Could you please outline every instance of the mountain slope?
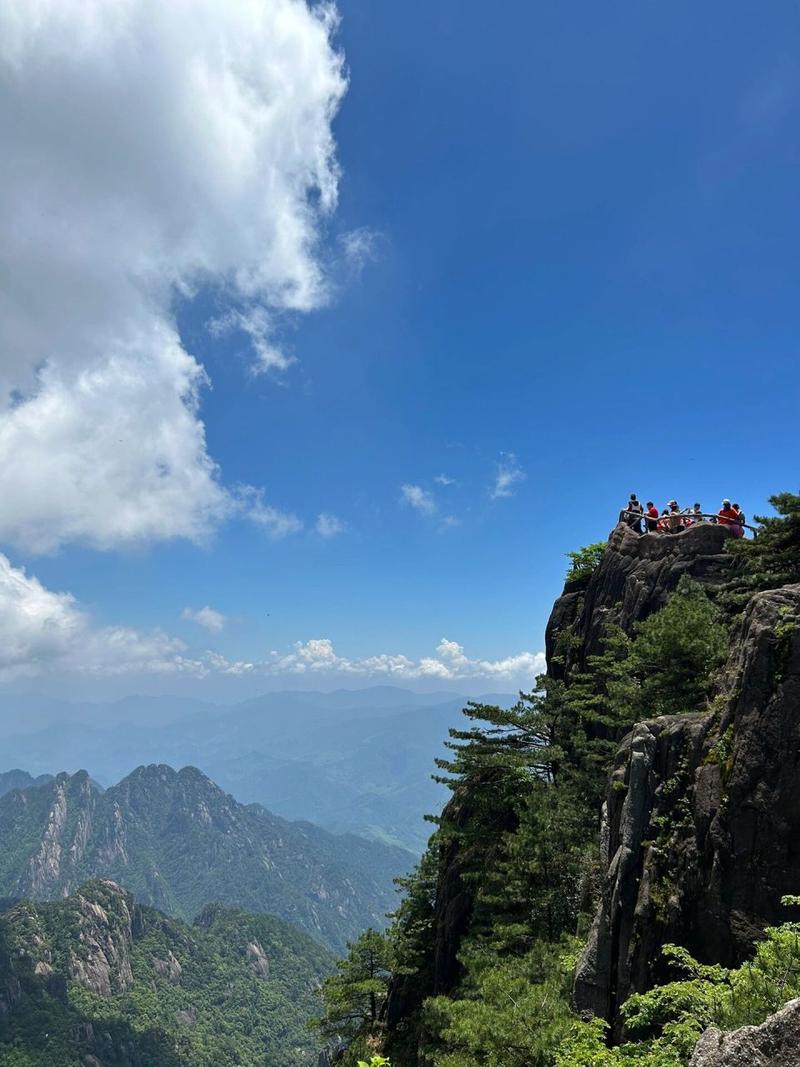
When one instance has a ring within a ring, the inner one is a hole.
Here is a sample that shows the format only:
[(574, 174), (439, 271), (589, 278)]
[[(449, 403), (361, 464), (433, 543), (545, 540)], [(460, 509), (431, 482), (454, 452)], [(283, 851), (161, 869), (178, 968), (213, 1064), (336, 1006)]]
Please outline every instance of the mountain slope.
[(235, 1064), (263, 1064), (267, 1067), (307, 1067), (317, 1061), (305, 1022), (316, 1010), (319, 981), (332, 969), (332, 957), (305, 935), (274, 918), (209, 907), (191, 928), (141, 905), (112, 882), (96, 880), (59, 903), (39, 904), (22, 901), (0, 916), (0, 1062), (36, 1067), (222, 1067)]
[(410, 867), (410, 853), (350, 835), (335, 836), (308, 823), (289, 823), (256, 805), (242, 806), (196, 769), (188, 767), (178, 772), (162, 764), (139, 768), (103, 794), (93, 788), (86, 772), (63, 774), (44, 786), (11, 793), (0, 799), (0, 896), (29, 896), (40, 901), (69, 893), (90, 877), (113, 878), (146, 903), (189, 920), (211, 900), (250, 911), (271, 913), (296, 924), (324, 944), (339, 950), (368, 926), (383, 926), (385, 913), (397, 903), (392, 880)]

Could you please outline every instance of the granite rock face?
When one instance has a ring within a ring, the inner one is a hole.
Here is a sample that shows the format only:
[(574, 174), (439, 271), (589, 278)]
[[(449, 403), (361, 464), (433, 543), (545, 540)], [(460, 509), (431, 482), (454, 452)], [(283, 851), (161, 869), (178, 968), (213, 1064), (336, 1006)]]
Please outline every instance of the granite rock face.
[(638, 724), (624, 740), (617, 755), (604, 814), (603, 861), (605, 872), (602, 899), (575, 981), (576, 1004), (610, 1020), (616, 1037), (622, 1033), (618, 1010), (628, 995), (667, 978), (659, 958), (661, 944), (680, 942), (702, 961), (734, 966), (746, 959), (763, 927), (782, 920), (781, 895), (796, 893), (800, 882), (800, 584), (754, 595), (733, 637), (729, 659), (708, 714), (662, 718)]
[[(549, 675), (558, 678), (585, 667), (587, 657), (602, 651), (602, 639), (608, 624), (617, 624), (628, 633), (635, 624), (663, 606), (684, 574), (702, 584), (715, 584), (726, 578), (734, 565), (734, 558), (724, 552), (725, 544), (731, 535), (724, 526), (704, 522), (675, 535), (659, 534), (638, 535), (622, 523), (610, 535), (607, 548), (598, 567), (587, 582), (567, 582), (563, 595), (555, 602), (546, 631), (546, 647)], [(574, 644), (564, 659), (556, 655), (559, 637), (568, 627), (573, 631)]]
[(783, 1008), (758, 1026), (745, 1026), (726, 1034), (713, 1027), (704, 1032), (696, 1045), (689, 1067), (796, 1067), (800, 1062), (800, 998), (787, 1003)]

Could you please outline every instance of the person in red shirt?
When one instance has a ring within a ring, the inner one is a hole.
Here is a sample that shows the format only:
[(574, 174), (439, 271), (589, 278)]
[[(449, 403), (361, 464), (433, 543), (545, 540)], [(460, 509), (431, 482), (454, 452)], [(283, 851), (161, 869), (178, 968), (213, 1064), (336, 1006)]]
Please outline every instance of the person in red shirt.
[(647, 532), (656, 532), (658, 527), (659, 513), (657, 508), (655, 507), (654, 502), (651, 501), (646, 504), (646, 520), (645, 518)]
[(738, 514), (731, 505), (731, 501), (725, 498), (722, 502), (722, 507), (718, 513), (717, 520), (719, 524), (732, 527), (740, 527), (740, 519)]

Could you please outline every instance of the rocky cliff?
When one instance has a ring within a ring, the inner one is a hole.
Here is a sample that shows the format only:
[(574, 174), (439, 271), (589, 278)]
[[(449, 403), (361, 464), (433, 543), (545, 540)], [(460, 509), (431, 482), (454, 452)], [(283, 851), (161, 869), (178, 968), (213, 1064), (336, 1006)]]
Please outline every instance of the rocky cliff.
[[(663, 606), (685, 574), (712, 591), (726, 579), (735, 563), (724, 548), (730, 535), (723, 527), (709, 524), (696, 527), (674, 536), (652, 535), (638, 536), (625, 525), (615, 528), (599, 564), (590, 576), (580, 581), (569, 581), (555, 604), (546, 630), (549, 677), (562, 680), (586, 668), (588, 657), (601, 651), (604, 633), (612, 622), (630, 633), (635, 625)], [(472, 845), (465, 849), (458, 828), (471, 821), (482, 790), (471, 781), (468, 788), (455, 794), (441, 815), (445, 843), (437, 855), (438, 876), (433, 897), (430, 946), (425, 966), (409, 975), (400, 974), (391, 982), (385, 1013), (394, 1060), (399, 1064), (425, 1062), (423, 1050), (402, 1041), (406, 1029), (413, 1039), (414, 1028), (408, 1024), (427, 996), (455, 992), (460, 976), (459, 952), (469, 927), (480, 882), (480, 870), (490, 869), (501, 834), (513, 828), (513, 812), (496, 812), (496, 832), (475, 837)], [(616, 988), (616, 972), (612, 973), (612, 936), (597, 919), (592, 952), (584, 961), (579, 993), (581, 1004), (603, 1015), (613, 1014), (611, 987)], [(618, 903), (608, 888), (609, 906), (616, 914)], [(621, 794), (615, 790), (612, 795), (615, 802)], [(607, 872), (606, 883), (611, 886), (611, 874)], [(639, 874), (631, 874), (633, 885)]]
[[(649, 534), (641, 536), (625, 525), (618, 525), (610, 535), (607, 548), (599, 565), (590, 578), (575, 582), (568, 581), (561, 597), (555, 602), (546, 630), (546, 650), (549, 676), (556, 678), (568, 676), (572, 671), (585, 669), (587, 657), (600, 652), (603, 635), (611, 623), (630, 633), (635, 624), (663, 606), (684, 575), (712, 589), (729, 576), (735, 562), (724, 550), (730, 535), (725, 527), (713, 524), (701, 524), (675, 535)], [(568, 631), (571, 637), (568, 644), (562, 640)]]
[[(603, 877), (602, 899), (576, 979), (576, 1005), (611, 1020), (618, 1037), (622, 1030), (617, 1011), (628, 995), (664, 979), (658, 953), (664, 942), (680, 942), (702, 961), (734, 965), (744, 961), (764, 926), (781, 920), (780, 897), (797, 892), (800, 882), (800, 584), (755, 595), (733, 631), (729, 659), (707, 713), (640, 722), (620, 746), (611, 780), (601, 834)], [(580, 637), (571, 661), (578, 662), (596, 648), (608, 619), (628, 628), (659, 605), (684, 572), (713, 586), (731, 565), (721, 549), (726, 532), (709, 525), (672, 537), (640, 537), (620, 528), (612, 536), (604, 560), (583, 592), (567, 591), (556, 606), (550, 628), (550, 649), (555, 649), (562, 627), (569, 622)]]
[(491, 813), (492, 833), (480, 835), (466, 848), (461, 839), (463, 830), (488, 814), (481, 798), (492, 788), (491, 774), (486, 774), (481, 782), (473, 781), (471, 790), (457, 789), (441, 814), (438, 824), (444, 829), (444, 842), (437, 856), (438, 875), (433, 894), (431, 923), (430, 964), (424, 973), (396, 974), (391, 982), (383, 1015), (388, 1029), (396, 1030), (418, 1010), (428, 996), (448, 995), (455, 988), (462, 973), (459, 952), (473, 915), (477, 887), (475, 873), (487, 865), (502, 835), (513, 828), (516, 820), (512, 811), (500, 809)]

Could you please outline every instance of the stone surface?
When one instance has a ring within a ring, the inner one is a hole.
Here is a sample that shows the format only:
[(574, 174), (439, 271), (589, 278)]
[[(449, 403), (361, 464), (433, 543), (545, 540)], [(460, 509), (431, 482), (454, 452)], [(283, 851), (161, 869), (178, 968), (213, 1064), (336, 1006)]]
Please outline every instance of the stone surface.
[[(731, 535), (724, 526), (707, 523), (694, 526), (676, 535), (656, 534), (638, 535), (627, 526), (620, 525), (609, 535), (608, 548), (596, 570), (588, 581), (583, 583), (568, 582), (562, 595), (555, 603), (546, 629), (546, 647), (549, 675), (561, 678), (572, 669), (583, 669), (588, 656), (599, 652), (604, 631), (609, 623), (617, 623), (628, 633), (634, 625), (662, 606), (684, 574), (703, 584), (714, 584), (726, 578), (736, 563), (734, 558), (724, 552), (725, 544)], [(555, 657), (557, 638), (569, 625), (578, 641), (564, 664)]]
[(617, 1010), (631, 992), (643, 990), (670, 976), (662, 970), (659, 947), (666, 942), (680, 942), (702, 961), (734, 966), (746, 959), (764, 927), (782, 920), (781, 895), (795, 893), (800, 883), (800, 584), (758, 594), (752, 599), (733, 638), (730, 655), (713, 708), (705, 715), (664, 718), (637, 725), (619, 748), (605, 810), (605, 872), (601, 904), (576, 976), (575, 1003), (612, 1021), (616, 1037), (622, 1033)]
[(746, 1026), (726, 1034), (713, 1027), (704, 1032), (696, 1045), (689, 1067), (797, 1067), (800, 1062), (800, 998), (790, 1002), (759, 1026)]

